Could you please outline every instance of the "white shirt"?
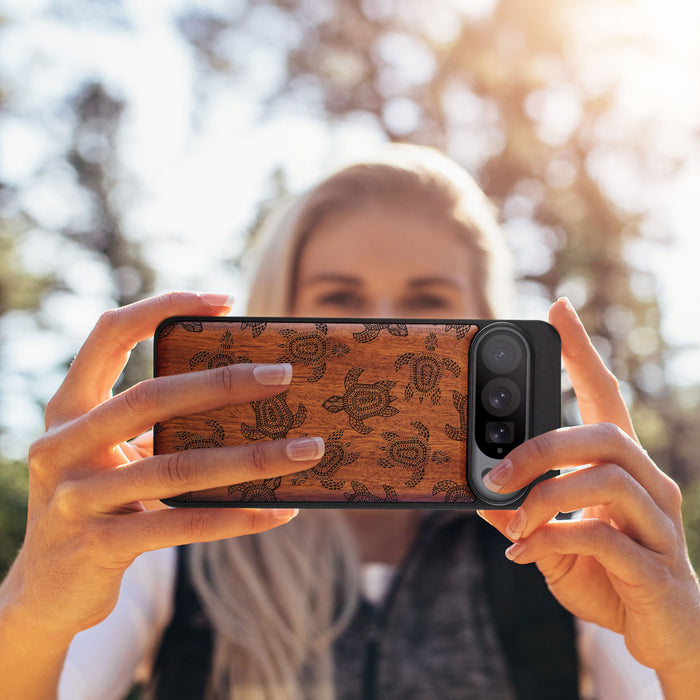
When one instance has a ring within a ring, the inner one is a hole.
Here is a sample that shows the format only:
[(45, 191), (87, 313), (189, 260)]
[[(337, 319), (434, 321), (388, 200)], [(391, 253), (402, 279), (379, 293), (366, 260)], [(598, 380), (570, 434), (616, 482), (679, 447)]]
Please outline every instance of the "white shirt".
[[(101, 623), (76, 635), (68, 652), (59, 687), (59, 700), (117, 700), (124, 697), (135, 682), (147, 677), (164, 631), (172, 617), (177, 561), (175, 548), (144, 553), (125, 572), (118, 601), (112, 613)], [(584, 682), (593, 688), (583, 687), (584, 695), (599, 700), (663, 700), (663, 695), (655, 672), (636, 661), (629, 653), (622, 636), (593, 624), (577, 620), (577, 644)], [(365, 564), (362, 573), (364, 595), (370, 602), (379, 603), (385, 595), (395, 572), (395, 567), (383, 564)]]

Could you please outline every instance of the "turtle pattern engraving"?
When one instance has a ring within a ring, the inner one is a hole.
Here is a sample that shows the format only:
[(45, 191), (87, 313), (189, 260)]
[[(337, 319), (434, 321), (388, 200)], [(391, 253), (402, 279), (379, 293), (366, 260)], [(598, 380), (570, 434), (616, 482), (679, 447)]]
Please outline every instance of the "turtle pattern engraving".
[(474, 495), (466, 484), (458, 484), (452, 480), (447, 479), (437, 482), (433, 487), (432, 494), (435, 496), (441, 493), (445, 493), (444, 503), (471, 503), (475, 501)]
[(191, 320), (183, 321), (182, 320), (181, 325), (184, 330), (188, 332), (196, 332), (198, 333), (203, 331), (203, 325), (201, 321)]
[(281, 476), (260, 481), (251, 481), (230, 485), (227, 489), (227, 495), (232, 496), (238, 496), (238, 501), (243, 502), (278, 502), (280, 501), (275, 492), (280, 486), (282, 481)]
[(329, 434), (325, 441), (325, 454), (319, 463), (309, 469), (299, 472), (292, 477), (292, 485), (302, 485), (308, 478), (315, 477), (319, 478), (322, 486), (330, 490), (339, 490), (345, 485), (346, 481), (336, 481), (331, 478), (343, 467), (356, 461), (359, 456), (359, 452), (349, 452), (350, 442), (341, 442), (345, 430), (337, 430)]
[(365, 331), (353, 333), (353, 338), (360, 343), (366, 343), (375, 340), (379, 335), (382, 330), (386, 330), (391, 336), (400, 337), (405, 337), (409, 334), (406, 324), (390, 323), (364, 323)]
[(452, 440), (463, 441), (467, 439), (467, 396), (454, 389), (452, 393), (454, 407), (457, 409), (460, 422), (459, 429), (447, 423), (445, 425), (445, 435)]
[(307, 382), (316, 382), (324, 376), (327, 366), (327, 360), (333, 356), (343, 356), (349, 352), (349, 348), (345, 343), (328, 336), (328, 326), (324, 323), (315, 323), (316, 331), (299, 332), (295, 329), (289, 328), (282, 329), (278, 331), (287, 341), (279, 346), (285, 353), (278, 358), (278, 362), (298, 363), (310, 367), (314, 370), (307, 378)]
[(426, 350), (418, 353), (410, 352), (402, 354), (395, 360), (394, 367), (397, 372), (405, 365), (409, 364), (409, 381), (405, 388), (404, 394), (406, 401), (410, 400), (417, 391), (419, 395), (419, 403), (422, 403), (424, 398), (429, 398), (432, 405), (436, 405), (440, 402), (441, 393), (439, 384), (445, 370), (449, 371), (457, 378), (460, 374), (461, 370), (458, 364), (452, 359), (438, 356), (436, 352), (438, 343), (436, 335), (431, 332), (425, 339)]
[(215, 368), (233, 364), (246, 363), (252, 362), (248, 357), (231, 352), (233, 345), (233, 334), (227, 329), (220, 337), (219, 342), (219, 346), (216, 350), (210, 351), (201, 351), (196, 353), (189, 361), (190, 370), (194, 370), (198, 365), (203, 364), (208, 368)]
[(174, 449), (179, 450), (199, 449), (203, 448), (220, 447), (224, 446), (225, 433), (224, 429), (220, 423), (213, 419), (209, 419), (204, 422), (210, 430), (209, 435), (204, 435), (200, 433), (193, 433), (189, 431), (178, 431), (174, 434), (181, 441), (181, 445), (175, 445)]
[(369, 490), (365, 485), (357, 481), (352, 481), (351, 485), (353, 492), (344, 494), (347, 502), (360, 503), (394, 503), (398, 501), (395, 489), (389, 485), (381, 485), (385, 492), (385, 496), (383, 498), (372, 493)]
[(414, 421), (410, 423), (415, 429), (417, 434), (410, 436), (400, 436), (397, 432), (387, 431), (381, 433), (382, 438), (389, 443), (379, 448), (386, 454), (378, 460), (380, 465), (385, 468), (399, 467), (409, 471), (411, 475), (403, 484), (408, 487), (415, 487), (424, 479), (426, 467), (431, 461), (438, 465), (449, 461), (449, 455), (443, 451), (433, 451), (429, 444), (430, 434), (428, 429), (421, 421)]
[(251, 440), (257, 440), (265, 438), (275, 439), (286, 438), (289, 430), (299, 427), (304, 423), (307, 415), (306, 407), (302, 403), (298, 404), (297, 411), (293, 414), (287, 402), (286, 394), (280, 394), (260, 400), (251, 402), (251, 406), (254, 410), (256, 425), (252, 426), (242, 422), (240, 428), (244, 437)]
[[(208, 436), (188, 431), (177, 431), (175, 434), (178, 439), (182, 441), (180, 445), (175, 445), (174, 449), (179, 451), (183, 450), (209, 448), (214, 447), (219, 447), (224, 446), (225, 432), (221, 424), (211, 418), (204, 423), (210, 428), (210, 433)], [(193, 500), (192, 492), (186, 492), (169, 499), (178, 502), (189, 502)], [(165, 428), (160, 424), (154, 425), (154, 432), (161, 433)]]
[(174, 331), (176, 327), (180, 327), (189, 332), (203, 332), (203, 327), (202, 322), (189, 320), (191, 321), (177, 321), (169, 322), (165, 325), (161, 326), (158, 332), (159, 338), (164, 338), (170, 335)]
[(167, 500), (186, 503), (187, 502), (193, 502), (193, 494), (190, 490), (190, 492), (186, 492), (172, 497)]
[(450, 330), (454, 330), (458, 340), (464, 339), (472, 330), (476, 330), (475, 326), (467, 324), (445, 324), (445, 333), (449, 333)]
[(255, 338), (259, 337), (265, 330), (267, 326), (267, 322), (255, 321), (249, 321), (241, 323), (240, 327), (242, 331), (250, 328), (252, 333), (252, 337)]
[(350, 426), (358, 433), (365, 435), (371, 432), (373, 428), (364, 424), (365, 420), (372, 417), (390, 417), (395, 415), (400, 411), (390, 404), (397, 399), (389, 392), (397, 383), (390, 380), (381, 380), (370, 384), (360, 383), (359, 378), (364, 370), (359, 367), (353, 367), (347, 373), (344, 380), (345, 394), (332, 396), (325, 400), (321, 406), (333, 414), (344, 410), (347, 414)]

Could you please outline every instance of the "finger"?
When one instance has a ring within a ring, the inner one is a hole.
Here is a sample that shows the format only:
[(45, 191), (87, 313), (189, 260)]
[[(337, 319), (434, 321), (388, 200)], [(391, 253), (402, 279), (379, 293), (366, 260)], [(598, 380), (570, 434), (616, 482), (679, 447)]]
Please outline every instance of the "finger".
[(143, 433), (132, 440), (129, 443), (138, 455), (138, 458), (148, 457), (153, 454), (153, 430), (148, 430)]
[(534, 486), (521, 506), (511, 519), (506, 528), (506, 535), (513, 540), (528, 537), (538, 528), (553, 519), (558, 512), (569, 512), (589, 507), (603, 508), (615, 527), (646, 548), (660, 553), (676, 546), (675, 531), (669, 518), (662, 512), (643, 488), (621, 467), (611, 464), (604, 464), (585, 468), (542, 481)]
[(561, 469), (590, 464), (614, 463), (621, 466), (645, 489), (662, 510), (669, 514), (676, 511), (680, 494), (675, 483), (659, 469), (637, 442), (615, 425), (610, 423), (601, 424), (577, 426), (550, 431), (530, 439), (513, 449), (504, 460), (485, 476), (484, 482), (488, 488), (497, 492), (509, 493), (524, 487), (541, 475), (552, 469)]
[(115, 549), (128, 558), (136, 557), (142, 552), (194, 542), (205, 542), (258, 533), (286, 523), (298, 513), (297, 509), (286, 508), (238, 509), (198, 508), (172, 508), (164, 510), (156, 510), (114, 517), (107, 528), (112, 530), (112, 534), (108, 536)]
[(84, 479), (73, 486), (72, 498), (77, 503), (88, 503), (97, 511), (107, 512), (125, 503), (170, 498), (186, 492), (226, 486), (231, 484), (274, 477), (310, 468), (324, 455), (324, 440), (319, 437), (302, 437), (298, 438), (258, 442), (239, 446), (188, 450), (148, 458), (117, 468), (96, 473), (94, 478)]
[(160, 377), (142, 382), (103, 403), (65, 428), (65, 436), (74, 435), (76, 448), (83, 453), (105, 446), (106, 436), (110, 436), (108, 446), (116, 445), (131, 438), (157, 423), (177, 416), (188, 415), (231, 404), (242, 404), (269, 397), (286, 389), (292, 378), (292, 366), (287, 363), (269, 365), (245, 363), (178, 375)]
[(519, 541), (507, 549), (508, 558), (520, 564), (536, 562), (550, 585), (557, 582), (550, 579), (554, 571), (559, 568), (560, 556), (571, 555), (590, 556), (600, 563), (606, 570), (620, 581), (629, 585), (637, 585), (640, 579), (655, 576), (659, 567), (653, 554), (631, 539), (624, 533), (598, 519), (583, 519), (566, 521), (553, 521), (535, 531), (530, 537)]
[(607, 368), (591, 342), (573, 307), (567, 299), (561, 298), (550, 307), (549, 320), (561, 337), (563, 362), (573, 385), (582, 419), (586, 423), (610, 422), (616, 424), (636, 440), (635, 432), (616, 377)]
[(494, 527), (502, 534), (506, 537), (508, 537), (506, 530), (508, 525), (517, 511), (509, 510), (500, 510), (477, 510), (477, 515)]
[(175, 292), (151, 298), (105, 312), (100, 318), (77, 355), (63, 383), (47, 407), (46, 415), (47, 427), (58, 420), (71, 418), (81, 415), (107, 399), (132, 350), (137, 343), (152, 336), (159, 323), (169, 316), (180, 315), (220, 315), (229, 311), (232, 303), (229, 296), (218, 294), (202, 294), (186, 292)]

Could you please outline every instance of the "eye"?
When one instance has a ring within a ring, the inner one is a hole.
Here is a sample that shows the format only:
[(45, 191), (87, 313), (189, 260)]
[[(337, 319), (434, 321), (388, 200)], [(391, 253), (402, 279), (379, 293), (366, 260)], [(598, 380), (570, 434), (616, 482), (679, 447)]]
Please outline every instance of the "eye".
[(448, 298), (436, 294), (422, 293), (408, 298), (405, 303), (406, 310), (420, 311), (443, 310), (451, 307), (451, 302)]
[(336, 290), (320, 295), (315, 302), (321, 306), (329, 308), (334, 308), (346, 310), (355, 310), (363, 307), (364, 301), (360, 294), (351, 290)]

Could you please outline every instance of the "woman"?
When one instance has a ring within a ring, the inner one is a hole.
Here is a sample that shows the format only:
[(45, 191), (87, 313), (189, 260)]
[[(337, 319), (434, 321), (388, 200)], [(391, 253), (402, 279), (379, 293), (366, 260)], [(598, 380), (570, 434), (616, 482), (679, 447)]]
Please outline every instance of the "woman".
[[(151, 501), (186, 491), (297, 471), (313, 465), (321, 457), (316, 440), (276, 441), (249, 448), (221, 448), (151, 458), (149, 437), (125, 440), (174, 415), (265, 397), (284, 390), (288, 373), (283, 367), (239, 365), (149, 381), (111, 398), (111, 389), (133, 344), (151, 335), (160, 319), (173, 314), (225, 314), (231, 306), (223, 296), (183, 294), (150, 299), (103, 315), (47, 409), (47, 433), (31, 448), (29, 519), (24, 547), (1, 588), (0, 666), (10, 697), (46, 697), (55, 691), (70, 641), (77, 632), (105, 619), (115, 606), (124, 571), (140, 552), (187, 542), (218, 541), (190, 548), (187, 567), (180, 562), (174, 614), (157, 602), (171, 587), (158, 564), (173, 567), (172, 549), (140, 559), (136, 566), (151, 567), (151, 592), (142, 585), (120, 606), (159, 611), (131, 617), (152, 622), (144, 634), (120, 627), (129, 614), (111, 615), (102, 627), (112, 639), (112, 648), (100, 654), (100, 664), (123, 678), (134, 663), (121, 664), (146, 639), (155, 644), (167, 625), (156, 667), (155, 693), (165, 697), (168, 678), (184, 684), (192, 667), (178, 677), (178, 650), (197, 628), (212, 636), (210, 689), (252, 698), (389, 696), (438, 697), (514, 697), (523, 690), (511, 655), (511, 636), (537, 639), (538, 628), (504, 631), (488, 584), (493, 531), (466, 514), (439, 524), (415, 511), (310, 512), (267, 534), (237, 538), (290, 521), (293, 510), (157, 510)], [(678, 487), (653, 464), (637, 442), (616, 382), (600, 361), (570, 305), (561, 299), (551, 307), (550, 319), (561, 335), (564, 360), (577, 394), (584, 425), (537, 437), (515, 450), (490, 474), (490, 487), (509, 493), (550, 469), (587, 465), (536, 486), (518, 512), (490, 511), (481, 515), (513, 542), (506, 556), (518, 563), (535, 562), (554, 597), (574, 615), (621, 634), (634, 657), (656, 671), (667, 698), (690, 698), (700, 682), (700, 591), (684, 545)], [(504, 281), (510, 277), (497, 229), (484, 197), (463, 170), (432, 151), (404, 147), (380, 163), (343, 170), (300, 199), (272, 226), (251, 290), (249, 313), (342, 316), (479, 317), (505, 314)], [(360, 585), (367, 597), (404, 594), (409, 581), (421, 589), (406, 617), (412, 624), (391, 628), (392, 638), (361, 646), (368, 659), (358, 659), (356, 642), (367, 631), (368, 606), (356, 605)], [(454, 595), (454, 581), (467, 583), (469, 595), (415, 627), (424, 606), (443, 600), (431, 591)], [(425, 563), (406, 574), (407, 563), (429, 536), (422, 553), (442, 569), (433, 578)], [(554, 513), (583, 509), (581, 520), (551, 523)], [(389, 656), (397, 676), (388, 687), (382, 674)], [(91, 629), (75, 647), (92, 646), (100, 634)], [(471, 664), (455, 653), (464, 644), (473, 655)], [(104, 675), (103, 698), (116, 680)], [(490, 579), (496, 590), (511, 574)], [(369, 685), (357, 684), (358, 667)], [(358, 562), (380, 566), (360, 569)]]

